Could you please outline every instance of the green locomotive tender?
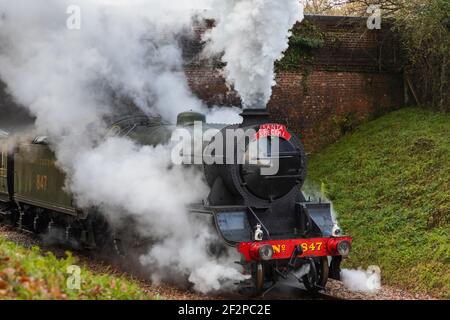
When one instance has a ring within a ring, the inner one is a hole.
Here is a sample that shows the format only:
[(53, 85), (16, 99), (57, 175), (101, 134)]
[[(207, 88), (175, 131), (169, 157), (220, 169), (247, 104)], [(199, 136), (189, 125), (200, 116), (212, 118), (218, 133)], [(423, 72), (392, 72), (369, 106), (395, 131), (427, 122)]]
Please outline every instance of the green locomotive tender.
[[(111, 231), (102, 217), (95, 209), (81, 210), (77, 208), (73, 197), (65, 187), (67, 175), (58, 167), (54, 153), (51, 149), (47, 137), (23, 138), (11, 144), (8, 133), (0, 130), (0, 218), (21, 229), (38, 233), (47, 232), (56, 227), (66, 229), (63, 236), (68, 240), (73, 236), (83, 247), (90, 248), (109, 245), (115, 241), (113, 233), (106, 240), (104, 235)], [(123, 118), (112, 125), (109, 134), (119, 136), (128, 136), (143, 144), (155, 145), (170, 138), (170, 130), (162, 124), (160, 117), (152, 118), (138, 115)], [(110, 242), (104, 244), (105, 240)]]
[(65, 174), (56, 166), (54, 154), (45, 142), (41, 142), (37, 139), (31, 142), (20, 142), (10, 153), (7, 142), (4, 138), (2, 143), (0, 139), (1, 147), (1, 156), (2, 160), (0, 168), (0, 200), (7, 201), (12, 201), (19, 205), (32, 205), (44, 209), (57, 211), (76, 216), (78, 213), (72, 203), (72, 197), (64, 191), (65, 179)]
[(0, 139), (1, 160), (0, 165), (0, 218), (23, 230), (39, 233), (43, 233), (51, 230), (53, 226), (64, 226), (65, 230), (60, 229), (64, 237), (69, 240), (70, 236), (78, 236), (85, 247), (95, 247), (95, 243), (93, 235), (93, 229), (88, 225), (82, 226), (83, 233), (74, 234), (69, 231), (77, 231), (74, 227), (87, 222), (85, 213), (74, 206), (72, 196), (65, 191), (65, 174), (57, 167), (54, 153), (44, 139), (36, 139), (32, 141), (21, 141), (12, 147), (8, 142), (7, 138)]

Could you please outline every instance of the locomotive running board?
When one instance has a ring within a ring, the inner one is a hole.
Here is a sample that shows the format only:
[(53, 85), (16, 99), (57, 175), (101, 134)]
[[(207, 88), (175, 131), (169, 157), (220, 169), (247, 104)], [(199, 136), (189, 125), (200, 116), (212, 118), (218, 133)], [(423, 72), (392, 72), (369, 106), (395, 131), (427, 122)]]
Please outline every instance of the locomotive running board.
[(239, 205), (219, 206), (208, 206), (201, 204), (193, 204), (189, 205), (188, 210), (192, 213), (196, 213), (209, 214), (213, 215), (215, 213), (223, 211), (244, 210), (248, 210), (249, 208), (250, 207)]
[(202, 204), (191, 204), (188, 209), (190, 213), (206, 214), (213, 215), (214, 213), (215, 212), (211, 209), (207, 207)]

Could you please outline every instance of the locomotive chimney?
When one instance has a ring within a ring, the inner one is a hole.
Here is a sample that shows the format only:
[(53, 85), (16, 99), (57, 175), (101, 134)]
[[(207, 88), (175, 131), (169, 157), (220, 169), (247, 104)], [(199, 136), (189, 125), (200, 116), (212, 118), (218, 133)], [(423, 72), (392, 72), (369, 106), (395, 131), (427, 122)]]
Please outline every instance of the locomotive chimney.
[(246, 109), (240, 114), (243, 118), (243, 124), (242, 124), (244, 127), (257, 125), (267, 123), (269, 122), (269, 114), (266, 108), (261, 108), (259, 109)]

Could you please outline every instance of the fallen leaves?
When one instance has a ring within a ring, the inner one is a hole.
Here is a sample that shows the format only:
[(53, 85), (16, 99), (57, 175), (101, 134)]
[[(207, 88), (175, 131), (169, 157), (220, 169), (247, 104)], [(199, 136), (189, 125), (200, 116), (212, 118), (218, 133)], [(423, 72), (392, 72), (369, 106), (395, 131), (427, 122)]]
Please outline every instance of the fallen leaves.
[(16, 274), (16, 270), (13, 268), (7, 268), (3, 269), (0, 273), (1, 276), (2, 274), (7, 276), (8, 277), (12, 277)]
[(9, 283), (7, 280), (6, 274), (2, 272), (0, 272), (0, 297), (3, 297), (7, 295), (10, 287)]
[(102, 291), (102, 287), (98, 284), (91, 290), (91, 294), (95, 296), (96, 296), (100, 295)]
[(1, 278), (0, 279), (0, 290), (6, 290), (8, 287), (8, 283)]
[(115, 300), (128, 299), (146, 299), (153, 298), (140, 289), (138, 284), (121, 276), (116, 276), (103, 271), (91, 270), (82, 266), (81, 281), (82, 285), (80, 290), (67, 288), (68, 277), (72, 275), (67, 271), (69, 266), (80, 264), (77, 257), (68, 252), (64, 255), (40, 250), (38, 247), (29, 248), (7, 240), (0, 235), (0, 299), (14, 299), (27, 300), (36, 299), (43, 300), (92, 299), (111, 299)]
[(67, 299), (67, 295), (61, 292), (61, 291), (59, 287), (52, 287), (50, 291), (51, 296), (55, 299), (61, 300), (66, 299)]

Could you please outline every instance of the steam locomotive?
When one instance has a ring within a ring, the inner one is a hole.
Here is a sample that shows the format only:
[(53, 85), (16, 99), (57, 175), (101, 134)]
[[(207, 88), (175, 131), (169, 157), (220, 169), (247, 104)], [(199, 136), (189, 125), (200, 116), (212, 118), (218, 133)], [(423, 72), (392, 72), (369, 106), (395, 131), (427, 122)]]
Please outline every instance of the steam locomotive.
[[(279, 144), (277, 152), (269, 149), (255, 163), (226, 162), (200, 165), (198, 169), (203, 171), (205, 179), (211, 188), (209, 195), (201, 204), (193, 204), (188, 209), (193, 214), (206, 216), (216, 229), (222, 244), (236, 249), (242, 260), (236, 262), (241, 265), (244, 273), (250, 276), (250, 280), (242, 283), (242, 288), (250, 291), (252, 295), (260, 296), (275, 285), (279, 280), (294, 277), (313, 293), (324, 288), (329, 278), (339, 279), (342, 259), (348, 256), (351, 250), (352, 238), (341, 235), (333, 217), (330, 203), (308, 200), (301, 190), (307, 174), (307, 161), (303, 145), (296, 136), (283, 125), (270, 123), (266, 110), (247, 110), (242, 113), (243, 123), (238, 125), (207, 125), (203, 114), (192, 112), (181, 113), (178, 117), (177, 127), (192, 129), (197, 122), (203, 123), (205, 128), (215, 128), (220, 135), (230, 128), (253, 129), (257, 134), (235, 144), (243, 146), (245, 156), (253, 142), (277, 140)], [(123, 235), (113, 232), (95, 209), (83, 210), (77, 208), (71, 195), (64, 191), (65, 176), (55, 164), (55, 158), (49, 147), (47, 137), (37, 137), (33, 140), (16, 143), (12, 149), (8, 144), (7, 133), (0, 132), (0, 215), (19, 228), (39, 233), (48, 232), (57, 227), (63, 230), (63, 235), (67, 240), (74, 238), (87, 249), (110, 244), (117, 246)], [(156, 145), (168, 142), (175, 127), (159, 119), (142, 115), (131, 115), (114, 122), (109, 133), (118, 136), (126, 136), (144, 145)], [(274, 175), (261, 175), (264, 164), (275, 159), (280, 167)], [(202, 148), (208, 149), (208, 142)], [(240, 152), (234, 152), (235, 158)]]

